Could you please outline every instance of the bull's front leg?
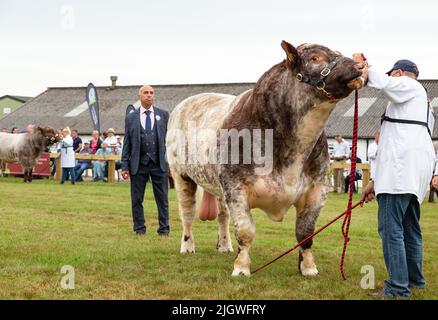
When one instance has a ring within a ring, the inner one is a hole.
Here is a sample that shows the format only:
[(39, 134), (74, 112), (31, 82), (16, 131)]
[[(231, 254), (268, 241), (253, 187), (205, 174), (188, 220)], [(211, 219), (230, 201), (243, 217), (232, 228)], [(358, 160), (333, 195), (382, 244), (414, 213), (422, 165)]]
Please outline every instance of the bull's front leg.
[(250, 249), (255, 233), (255, 226), (249, 208), (247, 196), (241, 189), (231, 189), (226, 195), (226, 205), (228, 208), (234, 223), (235, 232), (235, 236), (238, 243), (238, 253), (234, 263), (234, 269), (231, 276), (237, 276), (241, 275), (250, 276), (250, 265), (251, 263), (249, 253)]
[[(315, 224), (323, 206), (326, 198), (326, 190), (323, 184), (313, 185), (308, 192), (303, 195), (295, 205), (296, 209), (296, 237), (299, 243), (300, 242), (315, 231)], [(318, 274), (318, 272), (311, 249), (313, 242), (312, 238), (303, 243), (300, 247), (298, 267), (302, 275), (307, 276), (314, 276)]]

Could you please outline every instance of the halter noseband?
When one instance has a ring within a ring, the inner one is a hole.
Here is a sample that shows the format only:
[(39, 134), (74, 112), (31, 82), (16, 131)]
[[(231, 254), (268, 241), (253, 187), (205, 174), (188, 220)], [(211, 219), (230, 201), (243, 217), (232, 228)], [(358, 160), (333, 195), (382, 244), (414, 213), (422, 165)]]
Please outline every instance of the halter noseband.
[(47, 142), (51, 143), (49, 144), (54, 144), (56, 141), (56, 136), (51, 137), (45, 136)]
[(340, 59), (340, 56), (335, 56), (337, 57), (324, 67), (320, 73), (320, 74), (319, 78), (303, 75), (302, 73), (298, 73), (296, 76), (297, 80), (313, 86), (324, 93), (329, 99), (330, 100), (334, 100), (335, 98), (331, 93), (325, 90), (325, 80), (335, 66), (336, 66)]

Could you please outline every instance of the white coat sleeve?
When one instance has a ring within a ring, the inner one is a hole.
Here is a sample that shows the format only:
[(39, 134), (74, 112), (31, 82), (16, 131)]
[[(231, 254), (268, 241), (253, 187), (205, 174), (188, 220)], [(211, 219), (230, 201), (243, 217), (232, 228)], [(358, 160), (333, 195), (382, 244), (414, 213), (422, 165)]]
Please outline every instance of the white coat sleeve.
[(381, 90), (382, 90), (389, 100), (397, 104), (403, 103), (408, 101), (412, 99), (416, 96), (417, 92), (416, 86), (412, 85), (410, 78), (406, 77), (391, 77), (381, 73), (371, 66), (368, 71), (368, 86)]

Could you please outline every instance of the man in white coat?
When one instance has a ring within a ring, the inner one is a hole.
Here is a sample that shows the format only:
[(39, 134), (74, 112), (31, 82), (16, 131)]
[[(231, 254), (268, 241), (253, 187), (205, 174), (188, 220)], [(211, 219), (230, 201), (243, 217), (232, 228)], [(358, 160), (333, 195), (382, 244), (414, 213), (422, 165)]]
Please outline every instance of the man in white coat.
[[(411, 288), (424, 288), (426, 282), (422, 270), (422, 235), (419, 222), (420, 218), (420, 205), (424, 198), (431, 180), (436, 161), (430, 133), (433, 128), (433, 118), (428, 104), (426, 91), (416, 79), (419, 73), (416, 65), (408, 60), (401, 60), (396, 62), (394, 66), (387, 74), (381, 73), (373, 67), (369, 66), (368, 71), (368, 85), (382, 91), (389, 100), (382, 122), (374, 181), (371, 181), (362, 193), (362, 200), (369, 202), (377, 195), (378, 207), (378, 228), (382, 241), (384, 260), (390, 278), (385, 281), (383, 290), (371, 295), (383, 297), (411, 297)], [(364, 58), (359, 54), (354, 54), (354, 60), (359, 62)]]
[(373, 181), (375, 178), (376, 164), (375, 164), (377, 156), (379, 137), (380, 137), (380, 133), (378, 130), (374, 135), (374, 140), (368, 147), (367, 153), (370, 164), (370, 176)]

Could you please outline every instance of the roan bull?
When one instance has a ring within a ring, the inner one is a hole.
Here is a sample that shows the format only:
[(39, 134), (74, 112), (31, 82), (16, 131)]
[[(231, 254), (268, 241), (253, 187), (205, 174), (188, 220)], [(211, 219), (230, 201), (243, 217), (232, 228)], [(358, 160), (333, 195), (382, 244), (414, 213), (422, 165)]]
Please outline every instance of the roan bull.
[(0, 160), (7, 162), (19, 162), (23, 168), (24, 174), (24, 182), (32, 182), (32, 172), (37, 160), (46, 147), (59, 141), (59, 137), (55, 132), (53, 128), (48, 127), (44, 128), (39, 127), (32, 133), (22, 133), (18, 134), (4, 133), (0, 133)]
[[(255, 227), (250, 210), (259, 207), (274, 221), (281, 221), (290, 207), (294, 205), (296, 209), (296, 237), (299, 242), (312, 233), (326, 197), (324, 180), (329, 164), (328, 147), (324, 129), (328, 117), (338, 101), (346, 97), (355, 89), (361, 89), (365, 80), (362, 76), (363, 66), (346, 57), (323, 46), (314, 44), (304, 44), (296, 48), (283, 40), (281, 45), (286, 54), (286, 59), (269, 70), (259, 79), (254, 88), (237, 96), (209, 93), (200, 94), (188, 98), (175, 107), (170, 117), (166, 142), (168, 159), (177, 192), (180, 216), (183, 224), (181, 253), (195, 253), (195, 247), (192, 226), (195, 216), (195, 191), (199, 185), (217, 200), (219, 231), (217, 249), (221, 252), (233, 251), (229, 230), (230, 214), (234, 225), (236, 239), (238, 243), (238, 254), (234, 263), (233, 276), (250, 275), (250, 259), (249, 252), (255, 232)], [(303, 275), (310, 276), (318, 273), (311, 250), (312, 239), (300, 246), (299, 269)], [(266, 163), (262, 164), (254, 157), (241, 161), (245, 156), (254, 155), (259, 147), (264, 150)], [(229, 147), (230, 133), (235, 129), (240, 134)], [(237, 145), (239, 161), (233, 161), (232, 149)], [(264, 141), (256, 137), (256, 129), (264, 133)], [(251, 143), (249, 148), (242, 139), (249, 136)]]

